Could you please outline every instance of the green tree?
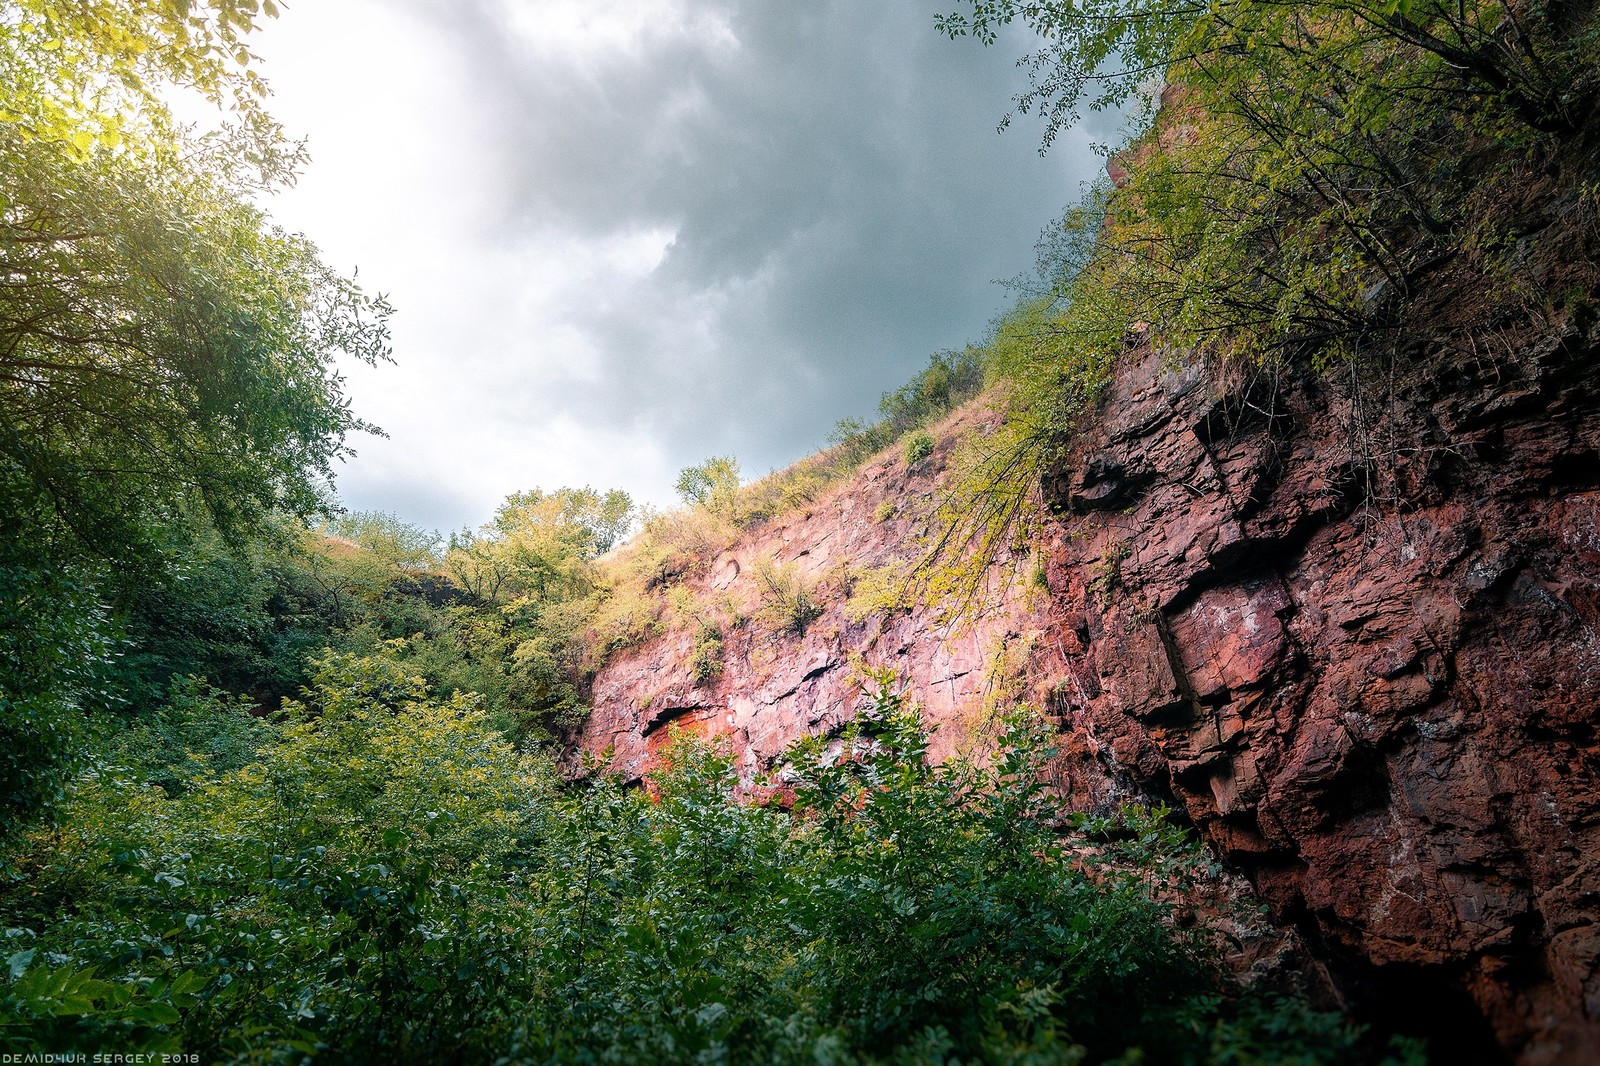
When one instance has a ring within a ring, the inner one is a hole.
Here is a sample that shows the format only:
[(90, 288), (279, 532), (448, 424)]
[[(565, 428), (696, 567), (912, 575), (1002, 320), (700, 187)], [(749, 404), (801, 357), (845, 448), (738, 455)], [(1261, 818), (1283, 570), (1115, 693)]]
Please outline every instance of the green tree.
[[(0, 663), (0, 734), (9, 749), (39, 753), (25, 765), (8, 761), (0, 788), (0, 835), (41, 801), (29, 775), (46, 781), (69, 746), (74, 718), (115, 698), (80, 671), (76, 633), (111, 633), (100, 592), (106, 572), (154, 573), (165, 569), (179, 530), (209, 526), (238, 546), (277, 515), (308, 516), (328, 508), (326, 485), (349, 435), (369, 428), (351, 413), (334, 360), (339, 353), (371, 363), (387, 357), (386, 304), (324, 266), (307, 240), (274, 228), (254, 202), (258, 193), (289, 181), (302, 158), (265, 115), (246, 42), (258, 14), (275, 10), (251, 0), (170, 3), (151, 0), (10, 0), (0, 6), (0, 405), (0, 568), (9, 600), (0, 611), (0, 644), (33, 648), (31, 663), (77, 663), (54, 673)], [(178, 126), (162, 102), (170, 90), (194, 91), (228, 109), (229, 122), (203, 137)], [(40, 608), (36, 598), (53, 583), (88, 590)]]
[(586, 487), (544, 491), (537, 489), (510, 494), (490, 522), (475, 532), (465, 530), (452, 536), (444, 561), (454, 581), (482, 602), (493, 603), (516, 597), (565, 600), (585, 595), (593, 584), (589, 563), (615, 546), (634, 522), (636, 512), (630, 497), (622, 490), (599, 491)]
[(699, 464), (684, 468), (680, 473), (676, 483), (676, 491), (687, 505), (702, 507), (715, 514), (733, 521), (738, 510), (738, 493), (741, 482), (741, 469), (736, 457), (730, 456), (712, 456)]
[(276, 512), (308, 516), (326, 507), (325, 488), (348, 434), (369, 428), (351, 414), (332, 358), (340, 352), (371, 362), (387, 357), (384, 306), (323, 266), (306, 240), (275, 230), (248, 200), (250, 192), (232, 173), (240, 146), (226, 140), (202, 145), (180, 166), (99, 147), (79, 161), (49, 144), (12, 135), (0, 140), (0, 185), (6, 196), (0, 229), (0, 487), (11, 538), (25, 528), (97, 557), (123, 560), (151, 550), (151, 529), (203, 518), (235, 538)]

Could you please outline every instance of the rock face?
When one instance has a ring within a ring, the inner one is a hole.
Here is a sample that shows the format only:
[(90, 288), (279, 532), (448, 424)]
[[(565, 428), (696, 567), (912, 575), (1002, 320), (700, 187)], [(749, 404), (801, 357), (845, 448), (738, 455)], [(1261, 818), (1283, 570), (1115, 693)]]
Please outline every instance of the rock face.
[[(1095, 418), (1043, 485), (1053, 518), (1012, 581), (996, 568), (987, 612), (965, 629), (941, 629), (931, 607), (851, 622), (837, 594), (800, 639), (751, 624), (728, 635), (721, 678), (696, 682), (684, 631), (619, 656), (597, 677), (585, 748), (613, 748), (619, 769), (642, 773), (671, 721), (729, 735), (752, 767), (771, 762), (796, 735), (833, 730), (854, 711), (853, 655), (900, 671), (936, 726), (936, 754), (983, 741), (991, 707), (1012, 698), (1034, 699), (1062, 723), (1059, 782), (1073, 803), (1090, 809), (1130, 798), (1165, 799), (1185, 812), (1285, 928), (1295, 930), (1358, 1013), (1432, 1033), (1447, 1059), (1559, 1064), (1600, 1061), (1600, 345), (1600, 327), (1579, 313), (1506, 343), (1497, 358), (1419, 339), (1397, 364), (1338, 377), (1230, 373), (1132, 351)], [(749, 571), (763, 554), (795, 563), (826, 591), (849, 583), (838, 566), (872, 567), (896, 557), (925, 518), (953, 434), (984, 432), (985, 416), (972, 411), (951, 426), (935, 455), (911, 467), (888, 455), (805, 512), (755, 530), (709, 568), (700, 585), (755, 604)]]
[(1469, 1055), (1479, 1032), (1523, 1061), (1595, 1062), (1600, 1046), (1600, 755), (1595, 738), (1600, 692), (1600, 398), (1595, 391), (1596, 330), (1575, 321), (1547, 333), (1503, 362), (1463, 368), (1457, 352), (1419, 350), (1404, 381), (1337, 388), (1311, 381), (1221, 381), (1199, 370), (1168, 369), (1152, 354), (1120, 375), (1097, 423), (1045, 487), (1071, 537), (1058, 540), (1049, 572), (1056, 605), (1076, 639), (1068, 652), (1092, 662), (1099, 692), (1060, 691), (1074, 728), (1103, 745), (1151, 792), (1172, 794), (1285, 923), (1292, 923), (1374, 1003), (1441, 1012)]
[[(618, 653), (598, 675), (591, 690), (594, 710), (578, 740), (592, 754), (609, 749), (612, 768), (630, 778), (647, 771), (672, 727), (727, 735), (751, 771), (767, 768), (798, 737), (835, 731), (853, 716), (863, 680), (859, 666), (890, 667), (908, 684), (933, 729), (932, 751), (939, 758), (982, 741), (1022, 664), (1038, 656), (1054, 611), (1042, 585), (1031, 597), (1016, 589), (1011, 567), (995, 566), (993, 587), (977, 617), (947, 623), (934, 608), (857, 615), (848, 608), (848, 591), (873, 571), (903, 558), (929, 521), (933, 498), (957, 438), (993, 428), (994, 414), (971, 408), (948, 422), (933, 455), (908, 465), (898, 453), (885, 453), (844, 484), (809, 506), (752, 529), (687, 584), (702, 602), (721, 601), (746, 622), (725, 629), (718, 677), (698, 678), (693, 663), (694, 626), (679, 625), (647, 644)], [(798, 634), (760, 617), (765, 599), (759, 575), (762, 565), (785, 567), (817, 598), (821, 613)], [(1063, 671), (1059, 656), (1037, 672), (1036, 695), (1044, 694)]]

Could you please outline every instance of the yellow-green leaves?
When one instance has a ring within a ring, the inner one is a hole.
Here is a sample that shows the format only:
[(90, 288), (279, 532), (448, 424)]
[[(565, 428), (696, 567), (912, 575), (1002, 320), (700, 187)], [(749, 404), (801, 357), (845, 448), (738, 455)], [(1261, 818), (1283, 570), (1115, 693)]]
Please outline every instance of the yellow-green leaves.
[(132, 136), (143, 141), (142, 152), (154, 152), (166, 147), (172, 122), (165, 102), (171, 88), (193, 90), (239, 117), (241, 126), (265, 135), (255, 149), (270, 156), (284, 151), (258, 106), (263, 84), (247, 68), (253, 60), (246, 41), (255, 28), (256, 3), (237, 0), (209, 0), (195, 4), (166, 3), (155, 0), (5, 0), (0, 21), (0, 84), (10, 112), (29, 138), (62, 145), (74, 159), (83, 160), (95, 146), (83, 140), (84, 130), (120, 129), (111, 147)]

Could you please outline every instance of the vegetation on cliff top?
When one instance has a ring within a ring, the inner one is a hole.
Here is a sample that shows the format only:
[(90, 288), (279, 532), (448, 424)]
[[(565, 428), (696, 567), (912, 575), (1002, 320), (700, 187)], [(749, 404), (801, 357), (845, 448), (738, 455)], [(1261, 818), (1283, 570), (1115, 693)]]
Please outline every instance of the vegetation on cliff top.
[(1079, 420), (1098, 405), (1114, 364), (1129, 350), (1153, 346), (1173, 359), (1227, 361), (1268, 377), (1337, 367), (1356, 375), (1394, 355), (1415, 302), (1431, 288), (1457, 292), (1448, 341), (1466, 351), (1491, 350), (1506, 329), (1593, 298), (1600, 233), (1600, 168), (1593, 137), (1600, 86), (1600, 25), (1591, 4), (1333, 0), (1291, 6), (1238, 0), (1207, 6), (1164, 0), (1126, 4), (970, 0), (938, 21), (945, 34), (994, 43), (1002, 25), (1024, 22), (1047, 42), (1022, 63), (1031, 80), (1016, 109), (1043, 116), (1045, 147), (1081, 107), (1132, 106), (1145, 131), (1110, 162), (1117, 185), (1097, 187), (1040, 240), (1040, 268), (986, 347), (989, 374), (1007, 384), (1010, 417), (999, 435), (975, 452), (946, 509), (946, 533), (923, 563), (929, 586), (970, 587), (983, 562), (999, 556), (1042, 471), (1059, 458)]

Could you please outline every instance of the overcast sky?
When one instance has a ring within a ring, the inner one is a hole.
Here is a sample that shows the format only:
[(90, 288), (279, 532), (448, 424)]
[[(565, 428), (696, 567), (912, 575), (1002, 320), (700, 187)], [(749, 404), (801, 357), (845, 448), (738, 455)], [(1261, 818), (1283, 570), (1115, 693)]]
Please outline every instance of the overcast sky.
[(731, 451), (753, 477), (816, 449), (841, 417), (870, 415), (881, 392), (905, 381), (935, 352), (978, 340), (1007, 297), (994, 280), (1029, 269), (1038, 232), (1102, 166), (1090, 142), (1110, 138), (1109, 118), (1037, 155), (1039, 127), (1024, 119), (1002, 136), (994, 130), (1023, 77), (1013, 64), (1027, 44), (1020, 37), (991, 48), (943, 39), (931, 28), (936, 0), (298, 0), (259, 39), (276, 115), (313, 156), (298, 185), (273, 203), (274, 217), (318, 242), (329, 262), (392, 298), (395, 365), (347, 372), (356, 413), (384, 427), (390, 439), (361, 438), (338, 483), (347, 507), (387, 510), (432, 529), (480, 524), (512, 490), (590, 484), (663, 505), (682, 466)]

